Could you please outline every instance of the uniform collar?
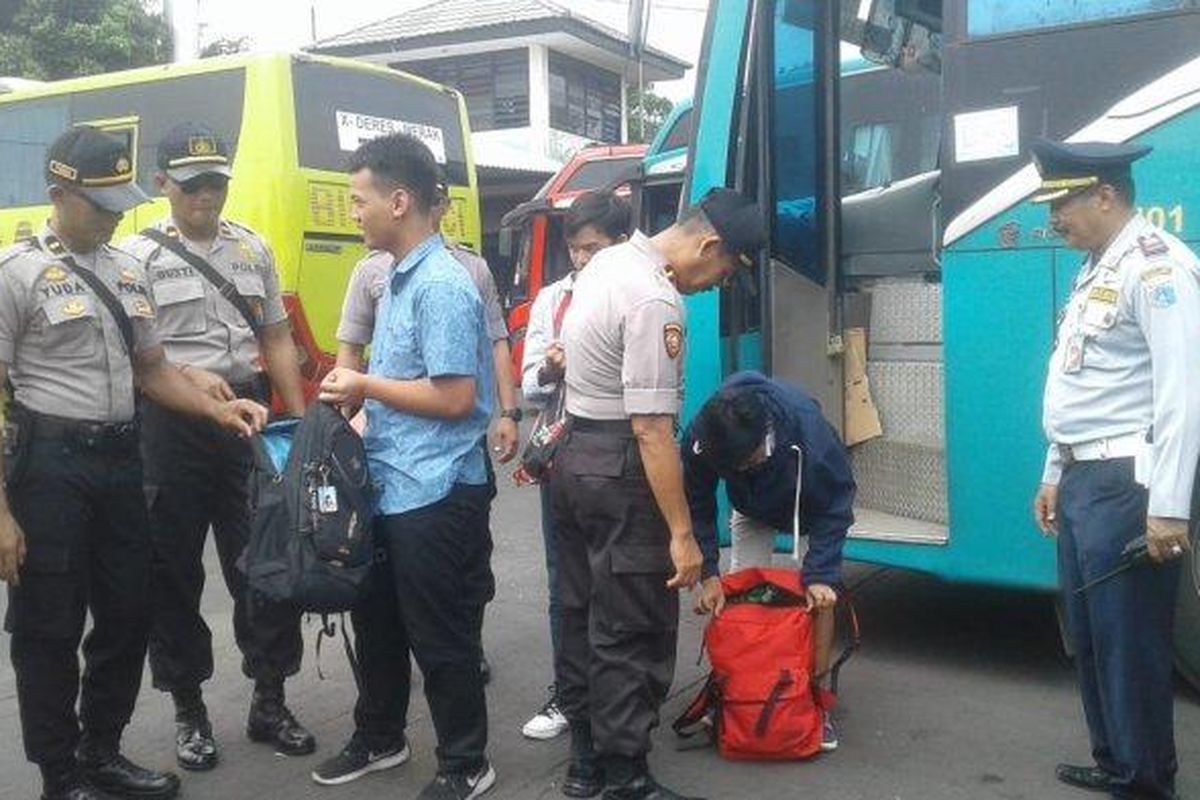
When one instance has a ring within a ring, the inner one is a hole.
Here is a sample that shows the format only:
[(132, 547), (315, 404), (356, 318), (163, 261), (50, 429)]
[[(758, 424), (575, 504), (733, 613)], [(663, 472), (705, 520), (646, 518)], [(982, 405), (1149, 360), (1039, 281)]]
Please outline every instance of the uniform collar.
[[(222, 239), (229, 240), (237, 240), (237, 236), (233, 228), (223, 218), (218, 220), (218, 230), (210, 249), (210, 253), (218, 249)], [(160, 228), (163, 232), (177, 237), (181, 240), (192, 241), (184, 236), (174, 217), (170, 215), (160, 223)]]
[(1098, 267), (1102, 269), (1116, 270), (1121, 260), (1136, 244), (1137, 239), (1145, 230), (1147, 223), (1142, 216), (1135, 214), (1120, 231), (1106, 249), (1098, 263)]
[(103, 250), (108, 245), (101, 245), (91, 252), (81, 253), (71, 250), (66, 243), (52, 228), (48, 221), (37, 235), (36, 238), (44, 252), (54, 254), (48, 245), (50, 240), (57, 241), (61, 246), (65, 252), (64, 254), (69, 255), (77, 259), (81, 258), (88, 259), (93, 258)]
[(651, 239), (639, 230), (635, 230), (629, 238), (629, 243), (655, 265), (660, 272), (665, 276), (669, 265), (665, 256), (654, 244)]
[(440, 233), (433, 233), (410, 250), (403, 258), (395, 262), (392, 267), (393, 279), (397, 276), (411, 271), (432, 253), (440, 249), (446, 248)]

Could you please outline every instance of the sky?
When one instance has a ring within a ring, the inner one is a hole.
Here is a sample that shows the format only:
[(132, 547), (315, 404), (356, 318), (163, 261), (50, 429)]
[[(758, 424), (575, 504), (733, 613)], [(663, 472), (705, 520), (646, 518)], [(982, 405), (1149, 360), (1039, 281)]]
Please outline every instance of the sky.
[[(317, 38), (325, 38), (365, 24), (401, 13), (406, 9), (426, 4), (432, 0), (259, 0), (171, 0), (177, 20), (198, 20), (201, 46), (216, 39), (248, 37), (256, 50), (298, 49), (312, 42), (312, 15), (314, 8)], [(708, 0), (647, 0), (650, 10), (649, 44), (695, 64), (698, 60)], [(626, 31), (629, 0), (554, 0), (560, 5), (618, 30)], [(655, 91), (675, 101), (690, 96), (695, 72), (693, 68), (683, 80), (656, 84)]]

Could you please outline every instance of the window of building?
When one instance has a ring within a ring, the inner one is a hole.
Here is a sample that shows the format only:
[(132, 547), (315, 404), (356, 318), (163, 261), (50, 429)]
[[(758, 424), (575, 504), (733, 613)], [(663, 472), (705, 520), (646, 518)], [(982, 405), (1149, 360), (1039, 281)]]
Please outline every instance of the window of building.
[(471, 129), (477, 131), (527, 127), (529, 123), (529, 55), (525, 48), (507, 50), (441, 59), (397, 63), (391, 66), (457, 89), (463, 95), (467, 106)]
[(621, 84), (619, 75), (551, 50), (549, 54), (549, 81), (550, 123), (552, 128), (586, 137), (598, 142), (619, 143), (621, 136)]
[(968, 34), (973, 37), (993, 35), (1091, 22), (1148, 13), (1172, 11), (1197, 7), (1197, 0), (1092, 0), (1068, 2), (1061, 0), (968, 0)]

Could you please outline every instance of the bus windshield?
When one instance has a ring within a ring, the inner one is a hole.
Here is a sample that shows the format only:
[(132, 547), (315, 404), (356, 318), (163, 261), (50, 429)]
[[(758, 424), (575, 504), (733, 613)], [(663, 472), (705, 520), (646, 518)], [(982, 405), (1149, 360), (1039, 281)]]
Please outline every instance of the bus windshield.
[(1017, 3), (1010, 0), (968, 0), (968, 34), (973, 37), (994, 35), (1091, 22), (1148, 13), (1173, 11), (1195, 6), (1195, 0), (1089, 0), (1085, 2), (1063, 2), (1059, 0), (1023, 0)]

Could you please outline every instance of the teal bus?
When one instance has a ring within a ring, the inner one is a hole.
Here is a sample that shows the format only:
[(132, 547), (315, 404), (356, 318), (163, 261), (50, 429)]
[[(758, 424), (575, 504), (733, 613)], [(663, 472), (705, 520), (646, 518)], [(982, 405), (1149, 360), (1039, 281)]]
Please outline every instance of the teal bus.
[[(846, 332), (866, 330), (866, 374), (883, 433), (851, 448), (860, 495), (847, 555), (856, 560), (920, 571), (953, 581), (1049, 592), (1056, 588), (1054, 544), (1035, 529), (1030, 510), (1046, 447), (1040, 424), (1041, 392), (1056, 321), (1081, 261), (1050, 230), (1045, 210), (1024, 201), (1039, 182), (1027, 152), (1033, 138), (1143, 142), (1155, 148), (1134, 170), (1142, 213), (1197, 248), (1200, 229), (1190, 216), (1200, 197), (1200, 4), (1193, 0), (1023, 0), (711, 0), (694, 101), (683, 199), (693, 203), (712, 186), (731, 185), (754, 195), (769, 212), (770, 245), (760, 258), (757, 297), (740, 296), (736, 288), (689, 298), (688, 416), (732, 369), (753, 367), (802, 385), (819, 398), (834, 426), (844, 426)], [(1181, 673), (1200, 686), (1200, 565), (1190, 556), (1180, 595), (1176, 650)]]

